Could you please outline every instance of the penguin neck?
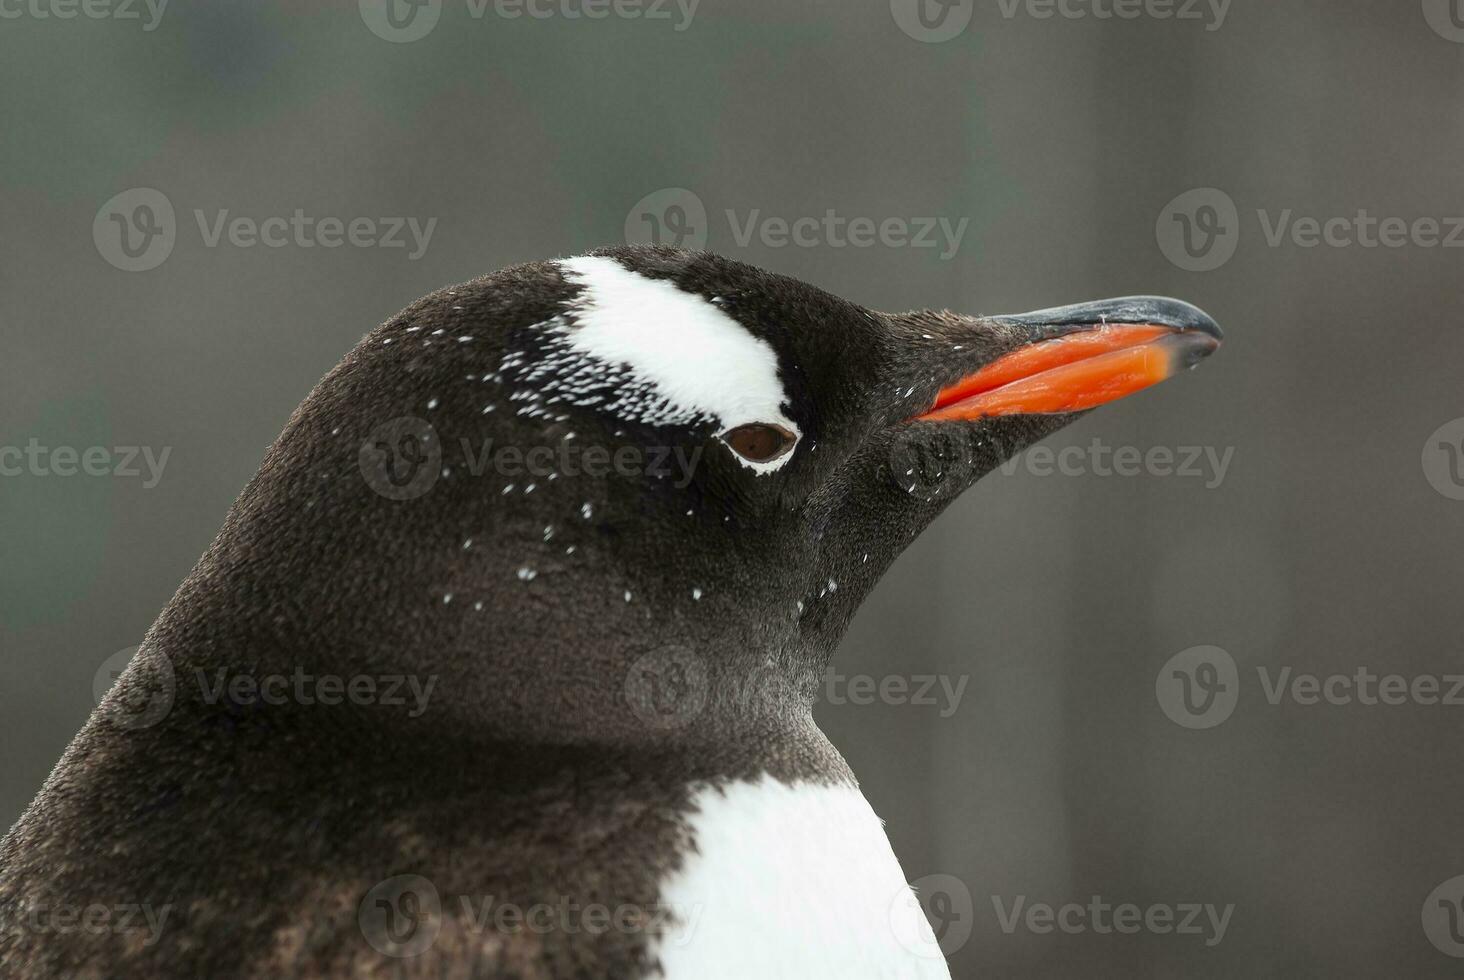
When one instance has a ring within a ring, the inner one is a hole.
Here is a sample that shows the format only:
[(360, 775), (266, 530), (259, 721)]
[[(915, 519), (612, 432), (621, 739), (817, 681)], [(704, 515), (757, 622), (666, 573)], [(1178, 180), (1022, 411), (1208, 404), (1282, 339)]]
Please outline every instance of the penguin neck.
[[(732, 596), (682, 597), (683, 583), (641, 583), (638, 593), (596, 564), (560, 560), (552, 544), (502, 538), (484, 544), (467, 577), (456, 562), (418, 564), (411, 585), (380, 573), (400, 558), (367, 541), (347, 554), (311, 554), (308, 537), (285, 546), (251, 539), (260, 522), (231, 521), (157, 622), (147, 642), (167, 655), (178, 678), (178, 696), (203, 711), (235, 708), (239, 690), (256, 699), (270, 678), (290, 703), (278, 706), (301, 726), (336, 725), (342, 717), (465, 741), (609, 746), (718, 745), (747, 741), (807, 740), (821, 669), (795, 644), (731, 607)], [(336, 706), (299, 702), (309, 699), (326, 683), (341, 693)], [(331, 561), (330, 574), (304, 573), (318, 561)]]

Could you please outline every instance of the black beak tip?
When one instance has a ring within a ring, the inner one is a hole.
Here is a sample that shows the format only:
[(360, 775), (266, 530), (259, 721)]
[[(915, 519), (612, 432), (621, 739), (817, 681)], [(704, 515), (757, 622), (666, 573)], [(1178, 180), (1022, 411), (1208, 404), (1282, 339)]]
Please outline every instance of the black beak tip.
[(1192, 369), (1216, 351), (1220, 345), (1220, 340), (1207, 331), (1198, 328), (1181, 330), (1175, 339), (1180, 341), (1177, 369), (1182, 370)]

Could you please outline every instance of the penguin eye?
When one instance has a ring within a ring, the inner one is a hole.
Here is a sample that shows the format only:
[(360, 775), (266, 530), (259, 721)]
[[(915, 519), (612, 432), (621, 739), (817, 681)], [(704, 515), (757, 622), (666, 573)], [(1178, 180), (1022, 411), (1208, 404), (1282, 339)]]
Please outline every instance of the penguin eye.
[(720, 437), (739, 455), (752, 463), (767, 463), (781, 457), (791, 450), (797, 439), (796, 435), (780, 425), (765, 423), (749, 423), (729, 430)]

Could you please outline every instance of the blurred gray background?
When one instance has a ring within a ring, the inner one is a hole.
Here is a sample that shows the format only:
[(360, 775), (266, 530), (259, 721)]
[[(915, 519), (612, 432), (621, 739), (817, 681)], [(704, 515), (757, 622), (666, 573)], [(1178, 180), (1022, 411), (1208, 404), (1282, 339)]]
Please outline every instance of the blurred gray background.
[[(1288, 674), (1464, 674), (1460, 560), (1464, 523), (1461, 255), (1440, 242), (1464, 208), (1464, 3), (1268, 2), (1137, 4), (1134, 18), (1106, 17), (1114, 2), (989, 0), (917, 11), (912, 1), (709, 0), (656, 17), (576, 18), (574, 0), (517, 19), (449, 0), (400, 31), (368, 2), (174, 4), (136, 17), (38, 16), (58, 7), (38, 0), (0, 17), (0, 446), (141, 447), (168, 455), (161, 477), (40, 474), (27, 467), (0, 479), (0, 826), (19, 815), (93, 705), (93, 675), (110, 654), (135, 644), (208, 543), (292, 409), (362, 333), (426, 291), (516, 262), (578, 252), (664, 226), (724, 254), (804, 279), (873, 308), (943, 307), (994, 314), (1141, 291), (1179, 296), (1207, 308), (1228, 330), (1226, 347), (1197, 373), (1097, 412), (1048, 442), (1084, 450), (1063, 473), (1031, 459), (985, 479), (910, 549), (863, 608), (837, 665), (842, 674), (965, 683), (958, 701), (824, 704), (820, 722), (855, 767), (909, 877), (950, 898), (939, 913), (957, 977), (1435, 977), (1461, 972), (1464, 776), (1457, 749), (1464, 705), (1270, 702), (1265, 685)], [(426, 249), (385, 247), (209, 246), (196, 218), (292, 216), (437, 219)], [(1002, 928), (1015, 903), (1088, 904), (1095, 895), (1114, 906), (1234, 905), (1224, 936), (1170, 932)], [(746, 221), (823, 215), (967, 221), (957, 246), (847, 245), (821, 231), (804, 246), (741, 231)], [(1208, 729), (1176, 710), (1170, 659), (1196, 646), (1221, 647), (1238, 672), (1219, 696), (1234, 712)], [(110, 214), (134, 214), (135, 187), (159, 190), (174, 210), (172, 249), (124, 256)], [(1102, 451), (1207, 448), (1189, 474), (1113, 473), (1087, 456), (1096, 439)], [(1377, 247), (1359, 213), (1409, 222), (1405, 239)], [(1335, 222), (1330, 240), (1307, 246), (1306, 218)]]

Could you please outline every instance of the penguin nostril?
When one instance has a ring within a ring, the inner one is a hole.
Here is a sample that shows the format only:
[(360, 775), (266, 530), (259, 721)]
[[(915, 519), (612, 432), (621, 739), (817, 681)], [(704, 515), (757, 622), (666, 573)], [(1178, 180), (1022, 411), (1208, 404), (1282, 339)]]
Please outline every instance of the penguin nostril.
[(796, 435), (782, 426), (768, 423), (749, 423), (726, 431), (721, 437), (734, 452), (751, 462), (765, 464), (781, 457), (791, 450), (797, 439)]

